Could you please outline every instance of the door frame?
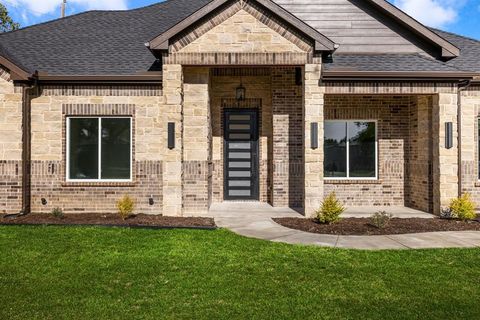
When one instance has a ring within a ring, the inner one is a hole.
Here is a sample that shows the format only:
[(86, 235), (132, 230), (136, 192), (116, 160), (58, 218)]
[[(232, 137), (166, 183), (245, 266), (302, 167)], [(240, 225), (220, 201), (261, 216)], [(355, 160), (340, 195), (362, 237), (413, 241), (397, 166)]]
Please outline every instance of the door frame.
[[(255, 108), (224, 108), (223, 111), (223, 162), (223, 197), (225, 201), (239, 200), (254, 201), (259, 201), (260, 199), (259, 193), (260, 175), (259, 169), (260, 165), (259, 144), (260, 144), (259, 133), (259, 110)], [(245, 113), (249, 113), (253, 114), (255, 118), (252, 122), (253, 138), (254, 145), (251, 151), (254, 158), (252, 162), (252, 183), (253, 181), (252, 193), (250, 197), (236, 196), (228, 196), (228, 164), (227, 153), (228, 153), (226, 140), (227, 141), (228, 122), (227, 115), (232, 113), (236, 113), (240, 114)]]

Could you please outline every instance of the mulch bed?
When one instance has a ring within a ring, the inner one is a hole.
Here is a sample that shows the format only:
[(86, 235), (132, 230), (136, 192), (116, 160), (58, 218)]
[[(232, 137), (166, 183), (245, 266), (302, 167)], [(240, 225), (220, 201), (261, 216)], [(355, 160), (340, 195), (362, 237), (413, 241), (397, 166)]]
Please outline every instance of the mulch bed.
[(337, 223), (328, 225), (317, 223), (314, 219), (292, 218), (277, 218), (273, 220), (281, 225), (291, 229), (295, 229), (312, 233), (340, 235), (382, 235), (403, 234), (448, 231), (480, 231), (480, 222), (476, 221), (465, 222), (456, 220), (449, 220), (436, 218), (432, 219), (411, 218), (407, 219), (392, 218), (385, 228), (379, 229), (371, 224), (371, 219), (367, 218), (346, 218)]
[(108, 226), (131, 227), (154, 228), (193, 228), (210, 229), (217, 228), (213, 218), (191, 217), (169, 217), (153, 215), (147, 215), (143, 214), (135, 215), (123, 221), (117, 214), (103, 214), (79, 213), (77, 214), (67, 214), (62, 218), (55, 217), (50, 214), (31, 214), (17, 217), (11, 216), (4, 216), (0, 218), (0, 225), (93, 225)]

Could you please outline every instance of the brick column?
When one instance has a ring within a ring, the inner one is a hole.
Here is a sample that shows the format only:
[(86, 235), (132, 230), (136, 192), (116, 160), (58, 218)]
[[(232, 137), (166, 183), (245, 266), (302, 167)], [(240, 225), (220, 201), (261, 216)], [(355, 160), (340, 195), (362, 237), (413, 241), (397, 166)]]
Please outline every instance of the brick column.
[(168, 216), (183, 216), (182, 193), (182, 161), (183, 147), (182, 136), (183, 132), (182, 117), (183, 91), (183, 74), (181, 65), (167, 65), (163, 65), (163, 92), (165, 104), (164, 107), (164, 124), (167, 129), (167, 122), (175, 122), (175, 149), (168, 149), (167, 138), (168, 131), (165, 128), (165, 138), (164, 136), (165, 145), (163, 159), (163, 215)]
[(209, 208), (209, 163), (211, 159), (211, 137), (209, 87), (209, 68), (186, 68), (184, 74), (184, 114), (183, 123), (184, 127), (183, 140), (184, 144), (183, 155), (183, 202), (185, 215), (201, 215), (207, 213)]
[[(457, 95), (453, 93), (441, 93), (433, 98), (433, 113), (432, 111), (433, 136), (433, 213), (437, 215), (441, 213), (441, 209), (449, 206), (451, 199), (458, 197), (458, 139), (457, 116)], [(445, 122), (453, 122), (453, 148), (449, 149), (445, 148), (446, 133)]]
[[(304, 208), (306, 217), (312, 217), (317, 209), (319, 208), (323, 198), (323, 156), (324, 158), (323, 145), (324, 115), (324, 98), (325, 88), (320, 84), (321, 70), (321, 64), (310, 64), (305, 66), (305, 82), (304, 121), (305, 143), (304, 147), (305, 163), (305, 197)], [(319, 140), (318, 149), (311, 149), (311, 123), (318, 123), (319, 133)]]

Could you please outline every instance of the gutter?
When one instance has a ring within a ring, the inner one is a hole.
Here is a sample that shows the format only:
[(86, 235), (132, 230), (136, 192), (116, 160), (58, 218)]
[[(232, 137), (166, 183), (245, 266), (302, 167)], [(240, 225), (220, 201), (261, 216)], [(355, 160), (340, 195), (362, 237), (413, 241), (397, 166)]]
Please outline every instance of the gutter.
[(22, 209), (19, 215), (25, 215), (31, 213), (31, 96), (34, 90), (38, 88), (38, 76), (35, 72), (33, 79), (33, 84), (29, 85), (25, 84), (23, 87), (22, 108)]
[(464, 80), (459, 83), (457, 93), (457, 111), (458, 145), (458, 185), (458, 196), (461, 197), (463, 192), (462, 187), (463, 182), (462, 175), (462, 126), (463, 122), (462, 111), (462, 92), (472, 85), (472, 80)]

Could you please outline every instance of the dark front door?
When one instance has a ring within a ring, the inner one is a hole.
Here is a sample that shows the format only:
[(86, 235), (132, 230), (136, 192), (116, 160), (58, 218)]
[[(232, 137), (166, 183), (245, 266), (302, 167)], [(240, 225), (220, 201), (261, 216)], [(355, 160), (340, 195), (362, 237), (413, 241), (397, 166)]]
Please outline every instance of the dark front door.
[(226, 109), (224, 116), (224, 182), (224, 192), (226, 200), (258, 200), (258, 182), (259, 178), (258, 169), (258, 151), (259, 147), (258, 138), (258, 114), (256, 110), (250, 109)]

